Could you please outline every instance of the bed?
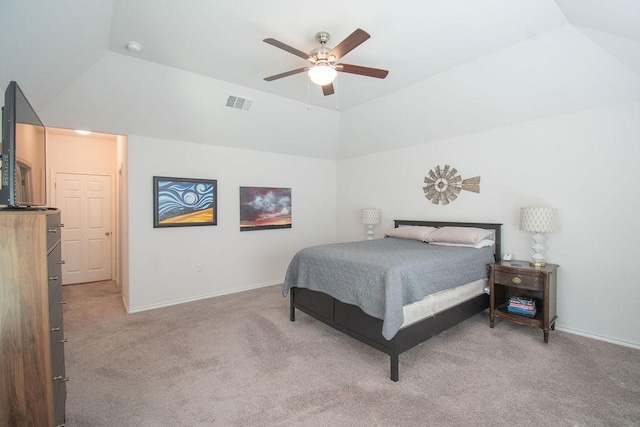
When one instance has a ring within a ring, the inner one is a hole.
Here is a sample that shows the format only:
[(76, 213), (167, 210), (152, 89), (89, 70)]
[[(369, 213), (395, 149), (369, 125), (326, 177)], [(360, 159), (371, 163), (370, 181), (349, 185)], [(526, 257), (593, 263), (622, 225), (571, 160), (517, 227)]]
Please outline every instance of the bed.
[[(283, 286), (283, 295), (290, 295), (290, 320), (295, 321), (296, 309), (390, 356), (390, 379), (399, 381), (399, 355), (443, 331), (488, 308), (489, 302), (488, 296), (484, 291), (489, 270), (488, 265), (500, 257), (501, 224), (394, 220), (394, 229), (409, 230), (401, 227), (433, 227), (437, 228), (454, 227), (489, 230), (494, 244), (486, 248), (476, 249), (442, 246), (393, 238), (333, 245), (324, 245), (303, 249), (291, 260)], [(462, 253), (462, 264), (449, 264)], [(429, 251), (428, 260), (421, 254), (414, 251)], [(358, 257), (358, 263), (348, 264), (352, 257)], [(384, 264), (387, 259), (391, 259), (389, 268)], [(362, 250), (364, 255), (356, 255)]]

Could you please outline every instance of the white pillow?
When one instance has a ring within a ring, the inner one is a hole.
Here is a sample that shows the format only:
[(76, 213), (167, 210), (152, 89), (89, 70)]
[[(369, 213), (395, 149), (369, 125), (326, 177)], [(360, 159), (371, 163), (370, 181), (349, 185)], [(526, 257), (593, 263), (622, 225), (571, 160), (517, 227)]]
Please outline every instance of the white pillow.
[(419, 226), (404, 226), (389, 230), (385, 235), (388, 237), (392, 237), (417, 240), (425, 242), (430, 234), (437, 230), (435, 227)]
[(493, 231), (479, 228), (467, 227), (442, 227), (429, 234), (427, 240), (429, 242), (436, 242), (453, 243), (471, 245), (475, 245), (479, 243), (483, 240), (490, 237)]
[(430, 242), (429, 244), (442, 246), (463, 247), (478, 248), (489, 247), (494, 246), (495, 242), (493, 240), (489, 239), (484, 239), (479, 242), (479, 243), (474, 245), (472, 244), (449, 243), (447, 242)]

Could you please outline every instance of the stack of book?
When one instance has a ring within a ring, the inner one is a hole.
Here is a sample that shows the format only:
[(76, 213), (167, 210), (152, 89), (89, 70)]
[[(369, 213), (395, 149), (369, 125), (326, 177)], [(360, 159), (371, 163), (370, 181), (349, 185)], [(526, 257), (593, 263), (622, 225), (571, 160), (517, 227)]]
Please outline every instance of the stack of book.
[(535, 300), (531, 298), (519, 297), (510, 297), (508, 305), (506, 310), (510, 313), (525, 316), (533, 318), (537, 313)]

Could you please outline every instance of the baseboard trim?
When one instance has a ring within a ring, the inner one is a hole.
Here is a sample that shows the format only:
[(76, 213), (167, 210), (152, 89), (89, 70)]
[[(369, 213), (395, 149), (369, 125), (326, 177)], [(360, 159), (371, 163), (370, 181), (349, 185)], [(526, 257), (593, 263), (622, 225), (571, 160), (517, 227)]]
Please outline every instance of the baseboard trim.
[(278, 280), (274, 281), (251, 285), (246, 287), (240, 288), (208, 294), (201, 295), (194, 297), (170, 301), (158, 304), (155, 304), (139, 307), (130, 308), (125, 304), (126, 313), (131, 314), (176, 305), (211, 298), (237, 293), (252, 290), (284, 283), (283, 280)]
[[(170, 301), (163, 303), (133, 308), (129, 308), (123, 297), (123, 302), (126, 312), (131, 314), (171, 306), (211, 298), (247, 291), (275, 285), (284, 283), (282, 279), (248, 286), (225, 291), (202, 295), (194, 297)], [(640, 345), (638, 344), (603, 336), (567, 327), (556, 325), (555, 329), (564, 332), (614, 344), (640, 350)]]
[(555, 329), (559, 331), (566, 332), (572, 334), (581, 336), (622, 346), (640, 350), (640, 345), (634, 343), (610, 338), (583, 331), (556, 325)]

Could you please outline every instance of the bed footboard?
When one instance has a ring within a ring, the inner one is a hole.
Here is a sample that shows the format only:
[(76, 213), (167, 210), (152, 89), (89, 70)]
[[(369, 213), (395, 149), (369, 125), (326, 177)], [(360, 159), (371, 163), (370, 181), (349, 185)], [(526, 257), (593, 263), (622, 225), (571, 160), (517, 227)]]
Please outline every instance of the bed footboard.
[(295, 322), (295, 312), (296, 308), (339, 331), (344, 333), (390, 356), (390, 378), (394, 381), (399, 381), (399, 355), (445, 330), (488, 308), (489, 304), (488, 295), (483, 294), (424, 320), (415, 323), (398, 331), (392, 340), (386, 340), (382, 335), (382, 320), (368, 315), (362, 311), (359, 307), (341, 302), (326, 294), (308, 289), (294, 287), (290, 289), (290, 320)]

